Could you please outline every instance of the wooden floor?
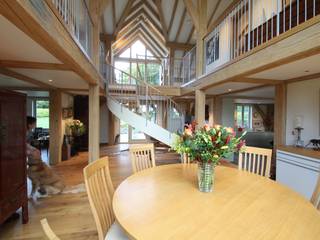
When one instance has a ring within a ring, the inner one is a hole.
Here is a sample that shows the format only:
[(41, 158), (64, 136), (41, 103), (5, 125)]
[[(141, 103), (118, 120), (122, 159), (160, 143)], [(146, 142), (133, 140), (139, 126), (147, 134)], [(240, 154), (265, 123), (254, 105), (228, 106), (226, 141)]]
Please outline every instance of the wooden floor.
[[(29, 223), (25, 225), (21, 225), (21, 220), (16, 220), (3, 224), (0, 228), (0, 239), (8, 240), (11, 239), (45, 239), (40, 224), (40, 219), (47, 218), (51, 227), (62, 240), (71, 239), (75, 239), (79, 240), (84, 239), (88, 240), (93, 239), (97, 239), (97, 234), (86, 193), (79, 193), (75, 194), (62, 194), (53, 196), (48, 198), (40, 199), (36, 202), (29, 200)], [(110, 168), (112, 180), (115, 188), (127, 177), (132, 174), (131, 165), (128, 152), (128, 145), (116, 145), (118, 146), (102, 147), (100, 156), (109, 156), (110, 160)], [(87, 165), (88, 157), (88, 153), (80, 153), (79, 155), (52, 168), (64, 179), (67, 187), (83, 184), (83, 179), (82, 170)], [(156, 148), (156, 164), (160, 165), (180, 162), (180, 158), (177, 154), (168, 152), (168, 148)]]
[[(38, 200), (37, 202), (29, 201), (29, 224), (22, 225), (20, 219), (3, 224), (0, 228), (0, 239), (8, 240), (11, 239), (45, 239), (40, 224), (40, 219), (47, 218), (52, 228), (62, 240), (69, 239), (97, 239), (97, 234), (86, 193), (79, 193), (75, 194), (62, 194)], [(110, 167), (111, 175), (115, 188), (127, 177), (132, 174), (131, 165), (129, 160), (128, 147), (127, 145), (117, 145), (119, 146), (107, 147), (101, 147), (101, 156), (110, 156)], [(88, 153), (80, 153), (79, 155), (58, 165), (53, 167), (62, 177), (68, 187), (83, 183), (82, 169), (87, 165), (88, 157)], [(158, 165), (179, 162), (179, 156), (174, 153), (168, 153), (168, 149), (163, 149), (157, 148), (156, 153), (156, 164)]]

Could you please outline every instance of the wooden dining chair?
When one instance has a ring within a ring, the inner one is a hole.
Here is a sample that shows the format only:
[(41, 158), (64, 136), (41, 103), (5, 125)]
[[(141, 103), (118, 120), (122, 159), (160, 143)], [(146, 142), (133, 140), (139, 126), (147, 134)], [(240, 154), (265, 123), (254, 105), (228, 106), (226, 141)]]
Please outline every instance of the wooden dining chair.
[(133, 172), (135, 173), (142, 170), (156, 166), (155, 163), (155, 157), (154, 144), (136, 144), (130, 146), (129, 149)]
[(48, 223), (47, 219), (45, 218), (40, 221), (42, 226), (42, 228), (47, 238), (47, 239), (52, 240), (60, 240), (52, 230)]
[(251, 147), (247, 146), (244, 152), (240, 153), (239, 154), (238, 170), (245, 170), (268, 178), (270, 177), (271, 160), (272, 156), (272, 149), (259, 148), (255, 147)]
[(105, 157), (97, 160), (85, 167), (83, 171), (84, 175), (85, 184), (91, 208), (98, 232), (99, 240), (128, 239), (121, 229), (119, 225), (115, 223), (115, 218), (112, 207), (112, 199), (114, 191), (113, 185), (111, 179), (109, 169), (109, 162), (108, 157)]
[(316, 186), (310, 201), (311, 201), (312, 204), (319, 210), (320, 210), (320, 173), (319, 175)]

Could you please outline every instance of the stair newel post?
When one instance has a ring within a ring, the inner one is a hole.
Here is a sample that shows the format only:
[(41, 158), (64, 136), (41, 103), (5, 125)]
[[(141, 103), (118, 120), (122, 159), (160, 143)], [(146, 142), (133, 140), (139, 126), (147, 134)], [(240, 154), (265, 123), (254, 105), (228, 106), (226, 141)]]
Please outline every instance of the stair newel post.
[(149, 108), (148, 95), (148, 85), (146, 85), (146, 127), (147, 125), (149, 112)]
[(122, 97), (121, 100), (121, 111), (122, 113), (123, 101), (123, 73), (121, 70), (121, 82), (120, 80), (121, 87), (121, 91), (120, 89)]

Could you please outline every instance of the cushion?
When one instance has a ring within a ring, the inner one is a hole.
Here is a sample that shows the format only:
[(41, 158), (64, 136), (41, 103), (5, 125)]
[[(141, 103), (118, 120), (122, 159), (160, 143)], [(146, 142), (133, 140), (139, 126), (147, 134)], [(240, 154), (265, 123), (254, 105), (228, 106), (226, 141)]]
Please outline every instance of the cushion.
[(129, 239), (120, 226), (115, 222), (111, 225), (111, 226), (109, 230), (106, 235), (105, 240), (127, 240)]

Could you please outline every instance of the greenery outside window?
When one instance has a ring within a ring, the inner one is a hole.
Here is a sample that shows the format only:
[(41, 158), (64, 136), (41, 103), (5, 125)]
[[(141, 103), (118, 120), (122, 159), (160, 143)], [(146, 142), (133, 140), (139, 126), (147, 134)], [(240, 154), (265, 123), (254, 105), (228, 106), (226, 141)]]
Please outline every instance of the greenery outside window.
[(235, 110), (235, 123), (236, 127), (240, 127), (243, 128), (248, 129), (252, 128), (252, 106), (250, 105), (237, 104)]
[(37, 121), (37, 128), (49, 129), (49, 100), (36, 100), (35, 103), (35, 114)]

